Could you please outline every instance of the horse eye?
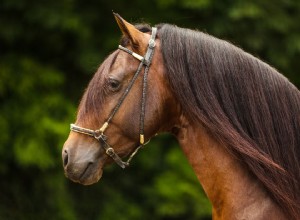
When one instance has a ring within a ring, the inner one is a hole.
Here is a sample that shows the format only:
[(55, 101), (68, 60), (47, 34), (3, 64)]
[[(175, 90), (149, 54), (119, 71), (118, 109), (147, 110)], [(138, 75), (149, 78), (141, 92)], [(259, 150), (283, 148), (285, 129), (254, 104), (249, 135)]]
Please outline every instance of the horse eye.
[(120, 82), (118, 80), (112, 79), (110, 78), (108, 82), (109, 85), (111, 89), (116, 90), (120, 87)]

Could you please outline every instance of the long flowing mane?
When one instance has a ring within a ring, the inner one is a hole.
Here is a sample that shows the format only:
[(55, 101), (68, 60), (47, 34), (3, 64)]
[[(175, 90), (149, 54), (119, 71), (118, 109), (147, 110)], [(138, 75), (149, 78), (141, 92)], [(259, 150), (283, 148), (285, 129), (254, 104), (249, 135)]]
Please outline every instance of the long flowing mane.
[(161, 48), (167, 73), (166, 74), (174, 94), (187, 117), (192, 121), (196, 121), (203, 124), (217, 140), (242, 162), (247, 166), (250, 171), (263, 185), (269, 194), (292, 219), (300, 219), (300, 99), (300, 91), (273, 68), (249, 54), (225, 41), (217, 39), (204, 33), (181, 28), (171, 25), (165, 24), (160, 26), (159, 34), (161, 41)]

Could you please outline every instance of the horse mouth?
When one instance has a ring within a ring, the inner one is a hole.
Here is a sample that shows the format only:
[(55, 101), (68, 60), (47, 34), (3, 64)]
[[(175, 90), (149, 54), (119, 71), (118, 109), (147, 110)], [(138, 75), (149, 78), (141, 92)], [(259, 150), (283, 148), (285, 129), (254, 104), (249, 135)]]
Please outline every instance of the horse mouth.
[(91, 172), (93, 165), (93, 163), (88, 163), (87, 167), (86, 168), (83, 172), (79, 178), (79, 182), (84, 182), (85, 178), (86, 179), (91, 175), (92, 171)]
[(80, 174), (77, 170), (71, 170), (67, 169), (65, 172), (66, 177), (73, 181), (74, 182), (84, 185), (91, 185), (98, 182), (101, 179), (103, 171), (99, 161), (98, 163), (97, 163), (89, 162)]

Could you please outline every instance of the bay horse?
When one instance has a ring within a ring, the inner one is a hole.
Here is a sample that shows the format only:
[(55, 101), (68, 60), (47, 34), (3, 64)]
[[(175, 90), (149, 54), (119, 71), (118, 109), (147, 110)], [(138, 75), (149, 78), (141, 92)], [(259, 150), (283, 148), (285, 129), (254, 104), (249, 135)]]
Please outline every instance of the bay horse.
[[(117, 14), (113, 14), (123, 34), (119, 48), (107, 57), (94, 75), (87, 88), (80, 103), (75, 124), (71, 124), (71, 132), (62, 150), (63, 165), (66, 176), (76, 182), (86, 185), (95, 183), (101, 179), (103, 166), (114, 161), (123, 168), (127, 166), (137, 150), (158, 133), (169, 132), (176, 137), (199, 180), (213, 207), (212, 219), (300, 219), (300, 91), (275, 69), (239, 48), (227, 42), (198, 31), (180, 28), (174, 25), (160, 24), (153, 28), (145, 24), (133, 26)], [(129, 161), (122, 160), (128, 156)]]

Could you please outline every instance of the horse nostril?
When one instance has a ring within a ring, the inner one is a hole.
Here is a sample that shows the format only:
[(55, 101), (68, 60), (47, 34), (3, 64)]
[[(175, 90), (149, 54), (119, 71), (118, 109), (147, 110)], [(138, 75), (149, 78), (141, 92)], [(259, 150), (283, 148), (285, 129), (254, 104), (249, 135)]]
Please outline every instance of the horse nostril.
[(63, 166), (66, 167), (68, 163), (68, 151), (65, 149), (63, 152)]

